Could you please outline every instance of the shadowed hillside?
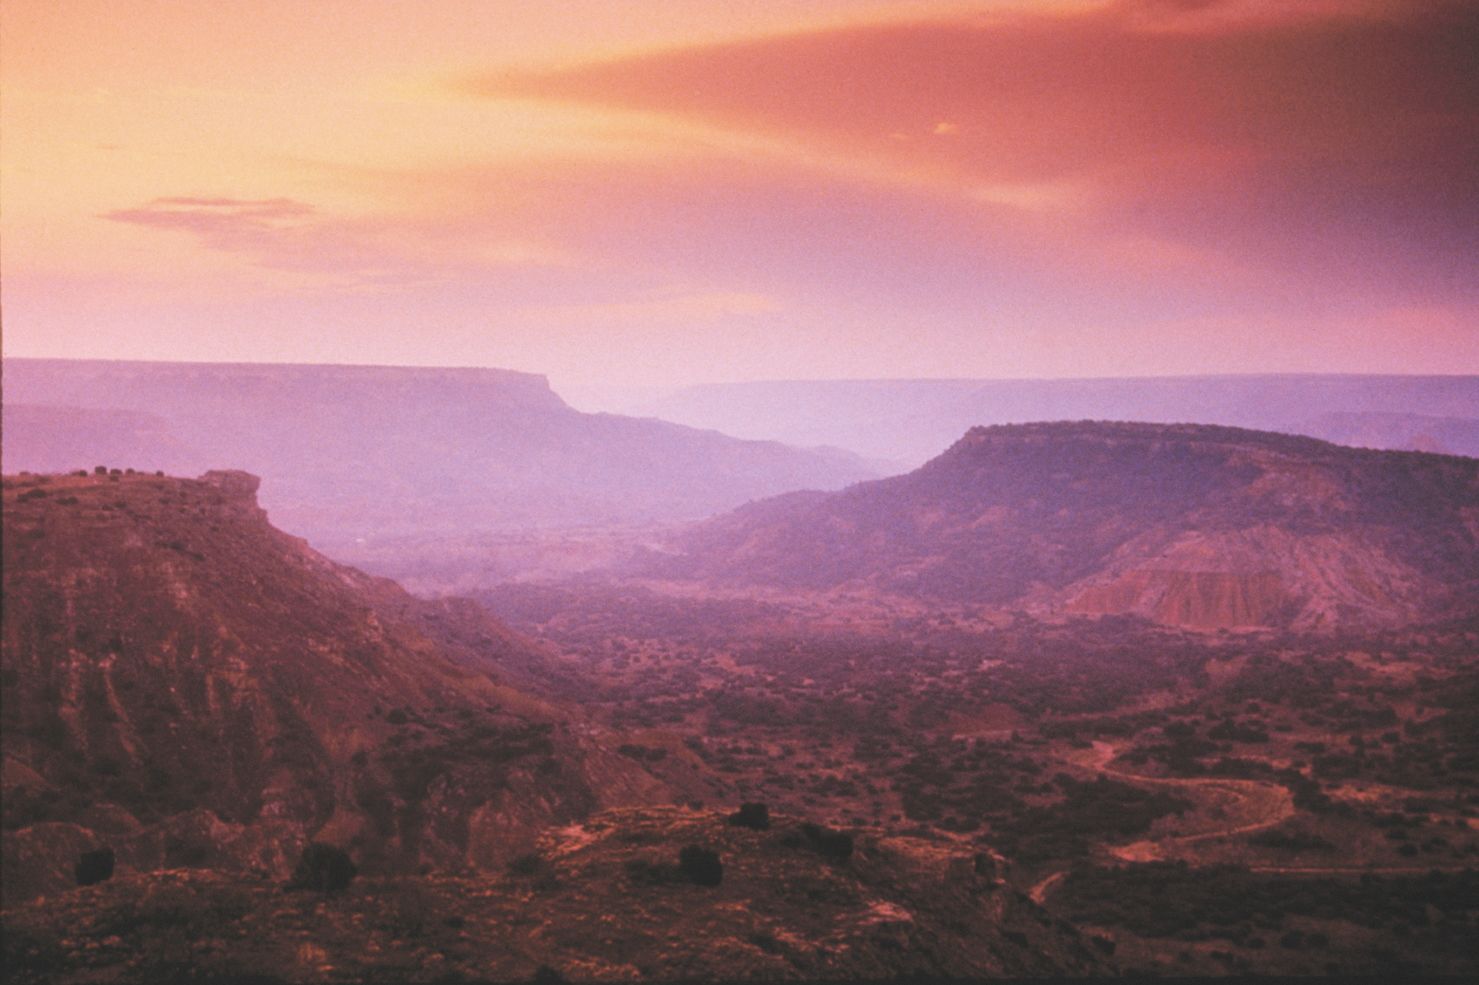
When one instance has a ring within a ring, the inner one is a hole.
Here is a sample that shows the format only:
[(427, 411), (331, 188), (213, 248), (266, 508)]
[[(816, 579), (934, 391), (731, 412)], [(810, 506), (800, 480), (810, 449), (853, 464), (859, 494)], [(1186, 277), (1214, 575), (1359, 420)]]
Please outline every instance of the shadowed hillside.
[(5, 894), (16, 899), (70, 885), (79, 852), (107, 844), (127, 869), (196, 865), (282, 875), (309, 838), (348, 846), (369, 872), (415, 871), (422, 865), (459, 869), (500, 865), (529, 845), (539, 827), (575, 820), (600, 807), (671, 796), (671, 791), (630, 760), (607, 751), (548, 694), (563, 674), (551, 656), (466, 603), (417, 601), (389, 582), (337, 565), (269, 525), (255, 501), (256, 478), (241, 472), (212, 472), (198, 480), (120, 474), (6, 479), (4, 492), (3, 736)]
[[(733, 827), (716, 812), (663, 808), (606, 812), (577, 827), (554, 831), (506, 874), (478, 878), (361, 880), (328, 903), (265, 883), (229, 881), (207, 873), (174, 872), (113, 882), (8, 912), (6, 962), (16, 981), (81, 981), (103, 969), (132, 981), (179, 976), (285, 981), (318, 980), (326, 967), (347, 980), (421, 980), (430, 953), (437, 977), (447, 980), (507, 981), (552, 980), (715, 981), (789, 979), (840, 981), (922, 976), (945, 979), (1111, 973), (1114, 967), (1086, 936), (1047, 914), (992, 874), (990, 860), (966, 846), (905, 837), (861, 837), (844, 860), (818, 852), (804, 822), (782, 817), (766, 832)], [(710, 846), (722, 867), (717, 885), (698, 884), (681, 874), (675, 860), (686, 845)], [(72, 947), (72, 941), (107, 939), (101, 948)], [(127, 943), (112, 935), (121, 927), (130, 932)]]
[(681, 543), (681, 555), (652, 560), (650, 571), (663, 576), (813, 590), (863, 588), (931, 600), (1092, 613), (1137, 613), (1164, 622), (1203, 627), (1394, 624), (1472, 609), (1479, 570), (1479, 460), (1418, 454), (1358, 451), (1308, 439), (1215, 427), (1082, 422), (975, 428), (945, 453), (914, 472), (829, 494), (794, 494), (751, 505), (695, 528)]

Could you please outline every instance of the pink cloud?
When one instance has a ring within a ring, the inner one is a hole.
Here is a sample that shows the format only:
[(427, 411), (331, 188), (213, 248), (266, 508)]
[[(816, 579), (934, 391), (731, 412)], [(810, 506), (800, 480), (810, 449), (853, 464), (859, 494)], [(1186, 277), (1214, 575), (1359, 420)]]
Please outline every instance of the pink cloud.
[(569, 263), (570, 257), (551, 247), (484, 228), (481, 236), (457, 224), (448, 227), (434, 218), (386, 215), (363, 217), (328, 216), (307, 203), (289, 198), (245, 199), (226, 197), (170, 196), (155, 199), (142, 206), (105, 212), (100, 218), (150, 229), (192, 234), (205, 248), (240, 255), (250, 262), (266, 268), (324, 276), (340, 286), (372, 288), (437, 280), (469, 268), (497, 266), (531, 266)]
[[(1081, 237), (1137, 235), (1195, 255), (1223, 254), (1281, 280), (1296, 262), (1328, 289), (1376, 281), (1421, 291), (1464, 280), (1479, 242), (1479, 192), (1465, 175), (1479, 157), (1479, 92), (1475, 91), (1471, 52), (1479, 49), (1479, 9), (1468, 3), (1277, 4), (1255, 0), (1138, 1), (1080, 12), (859, 26), (689, 47), (551, 71), (487, 76), (472, 86), (476, 92), (652, 112), (729, 131), (789, 141), (814, 157), (871, 160), (873, 173), (930, 174), (971, 201), (992, 201), (979, 189), (1053, 189), (1082, 214), (1065, 219)], [(1023, 203), (1054, 201), (1023, 194)]]

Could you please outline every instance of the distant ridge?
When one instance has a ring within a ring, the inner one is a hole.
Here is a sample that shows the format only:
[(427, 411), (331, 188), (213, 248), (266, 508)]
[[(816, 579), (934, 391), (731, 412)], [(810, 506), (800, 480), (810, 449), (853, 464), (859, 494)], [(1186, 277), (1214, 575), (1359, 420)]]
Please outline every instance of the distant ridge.
[(1348, 444), (1399, 450), (1413, 448), (1479, 457), (1479, 375), (1405, 376), (1400, 375), (1266, 374), (1062, 379), (909, 379), (777, 381), (698, 385), (654, 393), (608, 395), (604, 405), (752, 438), (766, 438), (801, 445), (828, 444), (911, 469), (941, 452), (972, 425), (1082, 419), (1163, 422), (1187, 421), (1308, 435)]
[(278, 524), (331, 550), (369, 538), (460, 536), (478, 530), (651, 522), (704, 517), (763, 496), (800, 488), (837, 488), (875, 474), (856, 456), (730, 437), (656, 420), (577, 412), (551, 390), (546, 377), (500, 369), (126, 362), (10, 359), (4, 361), (5, 470), (46, 472), (106, 465), (193, 474), (212, 468), (242, 468), (263, 476), (262, 502)]
[(1128, 613), (1195, 628), (1283, 627), (1313, 629), (1395, 625), (1479, 609), (1479, 460), (1440, 455), (1348, 449), (1310, 438), (1215, 426), (1088, 422), (1061, 422), (972, 428), (944, 453), (910, 474), (857, 485), (839, 493), (785, 496), (757, 503), (696, 527), (681, 543), (682, 554), (648, 561), (653, 574), (725, 584), (772, 585), (801, 590), (869, 590), (922, 599), (1064, 613)]

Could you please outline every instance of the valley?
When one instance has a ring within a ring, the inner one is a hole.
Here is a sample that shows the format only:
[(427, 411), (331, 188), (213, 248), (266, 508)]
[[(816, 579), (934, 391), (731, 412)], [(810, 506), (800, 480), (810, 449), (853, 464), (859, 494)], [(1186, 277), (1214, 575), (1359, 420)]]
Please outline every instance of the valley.
[[(686, 598), (587, 584), (578, 586), (507, 586), (482, 598), (519, 628), (557, 644), (606, 684), (584, 703), (628, 738), (627, 754), (654, 763), (697, 762), (716, 774), (725, 803), (753, 800), (850, 829), (902, 833), (998, 854), (1009, 882), (1052, 914), (1114, 943), (1123, 967), (1149, 974), (1349, 974), (1373, 967), (1432, 973), (1472, 966), (1473, 875), (1479, 863), (1479, 771), (1468, 704), (1478, 684), (1479, 625), (1470, 620), (1416, 631), (1336, 636), (1289, 633), (1209, 635), (1129, 620), (1070, 618), (1054, 625), (1034, 620), (965, 628), (904, 616), (855, 633), (818, 627), (812, 607)], [(1272, 902), (1232, 918), (1205, 896), (1202, 878), (1256, 886)], [(1103, 910), (1097, 895), (1136, 888), (1153, 913), (1177, 913), (1183, 922), (1169, 927)], [(1421, 895), (1432, 878), (1453, 889), (1440, 912), (1415, 917), (1407, 904), (1350, 903), (1349, 896)], [(1336, 898), (1313, 915), (1310, 895)], [(1137, 872), (1172, 873), (1164, 886)]]
[[(504, 539), (542, 570), (425, 566), (426, 553), (385, 554), (423, 594), (345, 566), (271, 526), (251, 474), (216, 470), (194, 480), (109, 468), (5, 478), (5, 962), (29, 982), (259, 972), (272, 980), (628, 978), (1312, 974), (1472, 972), (1479, 852), (1478, 613), (1473, 608), (1478, 462), (1453, 457), (1340, 449), (1318, 442), (1221, 428), (1074, 424), (976, 430), (918, 472), (833, 493), (793, 493), (688, 527), (604, 528)], [(1277, 577), (1278, 605), (1219, 621), (1123, 592), (1082, 593), (1138, 570), (1238, 575), (1254, 556)], [(360, 872), (344, 891), (315, 898), (282, 889), (310, 841), (342, 847)], [(74, 863), (103, 848), (117, 864), (111, 880), (75, 887)], [(689, 876), (679, 852), (704, 850), (724, 872), (716, 887)], [(760, 804), (770, 820), (752, 830), (732, 819)]]
[(0, 0), (0, 977), (5, 985), (353, 985), (1278, 981), (1479, 981), (1479, 2), (1472, 0), (690, 0), (179, 2)]

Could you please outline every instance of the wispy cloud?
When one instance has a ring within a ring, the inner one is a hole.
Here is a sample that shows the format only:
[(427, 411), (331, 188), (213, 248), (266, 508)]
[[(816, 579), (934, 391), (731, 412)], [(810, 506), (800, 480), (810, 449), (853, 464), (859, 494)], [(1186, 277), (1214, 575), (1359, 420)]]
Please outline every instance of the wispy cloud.
[(461, 235), (428, 217), (384, 215), (364, 217), (328, 216), (309, 203), (289, 198), (245, 199), (226, 197), (166, 196), (137, 207), (106, 212), (100, 217), (115, 222), (194, 235), (205, 248), (241, 255), (250, 262), (273, 269), (313, 275), (335, 285), (375, 288), (436, 280), (470, 268), (552, 266), (573, 263), (570, 252), (534, 239), (493, 235)]
[(251, 200), (217, 197), (172, 196), (157, 198), (141, 206), (104, 213), (101, 217), (113, 221), (157, 229), (182, 231), (196, 235), (210, 248), (231, 251), (252, 251), (267, 255), (290, 239), (294, 231), (307, 228), (306, 221), (315, 214), (314, 208), (306, 203), (286, 198)]

